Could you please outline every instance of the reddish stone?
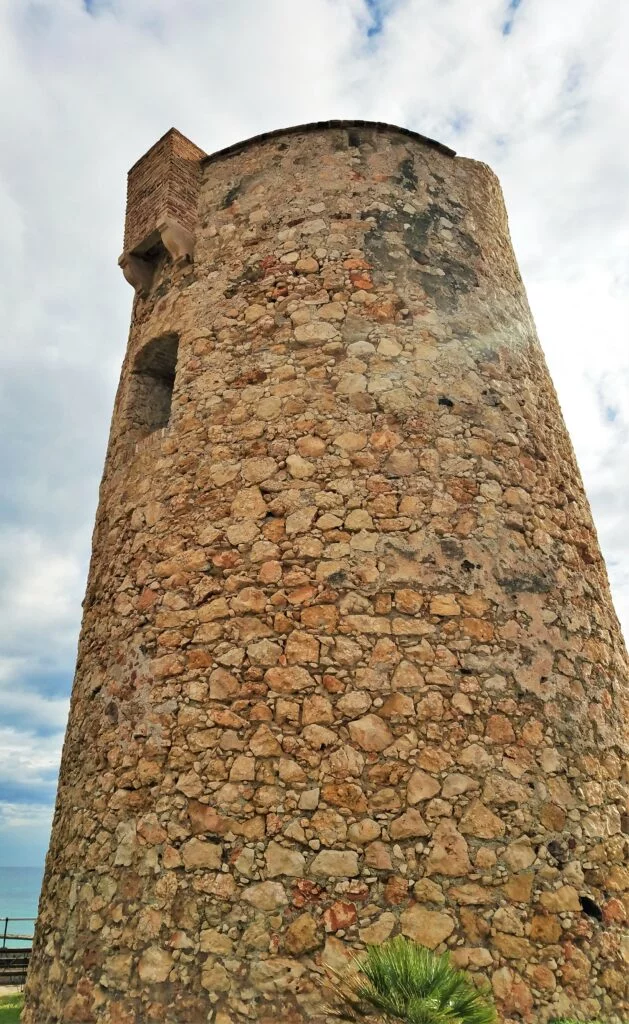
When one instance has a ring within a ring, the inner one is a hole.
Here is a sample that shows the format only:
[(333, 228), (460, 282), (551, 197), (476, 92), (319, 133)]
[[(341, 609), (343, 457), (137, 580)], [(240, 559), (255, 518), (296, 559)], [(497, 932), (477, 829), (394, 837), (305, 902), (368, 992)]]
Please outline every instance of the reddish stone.
[(159, 596), (158, 592), (148, 588), (145, 588), (136, 601), (136, 607), (138, 611), (145, 611), (153, 605), (157, 600)]
[(544, 827), (552, 831), (561, 832), (565, 826), (566, 818), (566, 813), (562, 808), (555, 804), (551, 803), (545, 803), (540, 810), (540, 820)]
[(503, 715), (493, 715), (488, 718), (485, 729), (485, 736), (487, 741), (493, 743), (507, 743), (512, 742), (515, 738), (514, 730), (511, 723), (507, 717)]
[(215, 567), (222, 568), (233, 568), (241, 562), (242, 560), (236, 551), (225, 551), (217, 554), (212, 557), (212, 563)]
[(206, 804), (203, 804), (195, 800), (190, 800), (188, 806), (188, 812), (192, 826), (192, 830), (195, 834), (206, 833), (220, 835), (224, 835), (230, 828), (231, 823), (229, 819), (217, 813), (213, 808)]
[(350, 258), (343, 261), (344, 268), (351, 271), (358, 270), (370, 270), (370, 264), (365, 260), (361, 258)]
[(325, 928), (327, 932), (334, 932), (340, 929), (346, 929), (353, 925), (357, 919), (357, 912), (354, 904), (337, 901), (324, 911), (323, 917)]
[(119, 1001), (110, 1002), (108, 1009), (109, 1017), (109, 1024), (134, 1024), (137, 1020), (136, 1012), (126, 1004)]
[(292, 890), (292, 905), (298, 908), (300, 908), (308, 904), (318, 904), (324, 891), (323, 887), (312, 881), (307, 879), (301, 879), (294, 883)]
[(345, 688), (343, 683), (335, 677), (328, 674), (324, 674), (322, 680), (322, 684), (327, 691), (331, 693), (336, 693), (343, 692)]
[(272, 836), (279, 834), (283, 830), (284, 824), (282, 816), (274, 813), (270, 813), (266, 815), (265, 823), (266, 821), (266, 826), (265, 830), (267, 835)]
[(187, 667), (191, 670), (196, 670), (210, 667), (213, 663), (213, 659), (209, 653), (202, 649), (192, 649), (187, 654)]
[(381, 322), (389, 322), (395, 320), (396, 315), (399, 307), (399, 301), (387, 300), (373, 302), (368, 308), (369, 315), (374, 319)]
[(399, 905), (405, 902), (408, 898), (408, 892), (409, 884), (406, 879), (398, 876), (392, 876), (387, 880), (384, 891), (385, 905)]
[(623, 903), (620, 899), (612, 898), (605, 903), (602, 908), (603, 914), (603, 920), (608, 923), (624, 922), (627, 918), (627, 912)]
[(355, 813), (361, 813), (367, 811), (367, 802), (364, 794), (361, 788), (357, 784), (351, 783), (331, 783), (322, 787), (322, 797), (328, 803), (338, 807), (345, 807)]
[(358, 290), (371, 290), (374, 286), (373, 282), (369, 276), (359, 272), (350, 272), (350, 279), (354, 288)]

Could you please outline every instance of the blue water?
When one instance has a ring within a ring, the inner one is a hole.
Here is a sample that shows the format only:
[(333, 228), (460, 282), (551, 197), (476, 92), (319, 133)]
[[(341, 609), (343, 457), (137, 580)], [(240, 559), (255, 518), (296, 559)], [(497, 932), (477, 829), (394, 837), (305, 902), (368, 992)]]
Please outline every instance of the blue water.
[[(35, 918), (37, 914), (38, 904), (43, 872), (43, 868), (23, 867), (0, 867), (0, 946), (2, 946), (5, 922), (3, 918)], [(33, 933), (33, 921), (11, 921), (8, 926), (8, 932), (28, 935)], [(6, 942), (11, 946), (25, 945), (25, 942)]]

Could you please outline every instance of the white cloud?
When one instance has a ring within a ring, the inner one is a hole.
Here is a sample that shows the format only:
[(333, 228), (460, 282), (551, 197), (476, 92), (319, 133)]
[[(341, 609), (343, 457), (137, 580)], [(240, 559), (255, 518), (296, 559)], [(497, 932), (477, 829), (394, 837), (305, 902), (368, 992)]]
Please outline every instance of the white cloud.
[[(82, 0), (6, 0), (0, 7), (0, 89), (9, 99), (0, 112), (0, 206), (5, 264), (1, 285), (4, 347), (0, 357), (4, 451), (0, 468), (1, 510), (6, 526), (0, 552), (0, 636), (5, 658), (0, 664), (1, 722), (24, 720), (19, 731), (9, 732), (12, 754), (36, 786), (57, 756), (65, 707), (60, 678), (70, 679), (99, 478), (117, 375), (126, 342), (131, 295), (115, 264), (121, 248), (126, 169), (173, 123), (208, 152), (270, 128), (332, 117), (356, 117), (404, 124), (495, 166), (503, 185), (516, 249), (542, 339), (590, 496), (619, 611), (629, 627), (629, 543), (623, 523), (629, 500), (629, 196), (626, 189), (629, 156), (623, 143), (629, 111), (624, 40), (629, 30), (629, 7), (610, 0), (554, 0), (521, 0), (509, 37), (502, 36), (507, 0), (417, 0), (311, 0), (307, 5), (288, 0), (213, 0), (90, 0), (91, 15)], [(368, 38), (376, 7), (385, 16), (380, 33)]]
[(54, 780), (54, 773), (59, 761), (63, 736), (60, 732), (47, 736), (38, 735), (33, 729), (18, 729), (0, 726), (0, 783), (5, 786), (11, 785), (17, 789), (24, 787), (49, 787)]
[[(42, 868), (51, 827), (53, 808), (50, 802), (14, 803), (0, 799), (0, 835), (2, 839), (0, 846), (0, 868), (13, 866)], [(21, 907), (18, 916), (24, 916), (25, 909), (30, 913), (35, 913), (35, 903), (33, 910)], [(3, 910), (10, 913), (12, 908), (4, 906)], [(26, 899), (31, 902), (30, 892)]]
[[(4, 653), (0, 661), (0, 693), (4, 683), (12, 683), (16, 674), (23, 677), (28, 672), (66, 668), (74, 652), (76, 641), (76, 623), (84, 586), (84, 566), (79, 558), (83, 553), (76, 537), (59, 538), (56, 550), (54, 538), (47, 538), (36, 532), (35, 525), (26, 530), (7, 525), (0, 546), (0, 647)], [(3, 693), (2, 712), (6, 711), (7, 701), (16, 699), (16, 693)], [(40, 515), (45, 518), (46, 510), (42, 508)]]
[(50, 828), (52, 817), (52, 807), (48, 804), (31, 803), (20, 804), (5, 802), (0, 802), (0, 829), (14, 829), (18, 830), (35, 828), (43, 830)]

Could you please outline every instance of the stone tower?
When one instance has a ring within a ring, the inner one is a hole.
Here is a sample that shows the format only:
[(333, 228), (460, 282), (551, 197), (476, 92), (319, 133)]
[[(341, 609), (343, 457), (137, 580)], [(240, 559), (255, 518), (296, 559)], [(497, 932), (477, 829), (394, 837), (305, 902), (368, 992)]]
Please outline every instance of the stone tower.
[(413, 132), (374, 122), (326, 122), (270, 133), (209, 156), (172, 129), (130, 171), (123, 271), (137, 292), (100, 498), (73, 697), (27, 999), (26, 1024), (184, 1024), (322, 1020), (322, 965), (340, 966), (349, 952), (402, 932), (490, 980), (503, 1020), (541, 1023), (562, 1012), (619, 1020), (629, 1005), (627, 662), (588, 505), (514, 260), (500, 188), (491, 170)]

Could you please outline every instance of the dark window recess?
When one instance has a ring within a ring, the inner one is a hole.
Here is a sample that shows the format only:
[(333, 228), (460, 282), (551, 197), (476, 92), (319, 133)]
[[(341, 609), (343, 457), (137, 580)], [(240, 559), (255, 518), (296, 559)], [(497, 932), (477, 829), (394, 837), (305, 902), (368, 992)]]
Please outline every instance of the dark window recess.
[(131, 374), (128, 410), (130, 425), (145, 436), (168, 425), (170, 417), (177, 362), (178, 340), (177, 335), (167, 335), (152, 340), (143, 347), (138, 354)]
[(583, 913), (600, 921), (603, 919), (603, 914), (601, 909), (597, 903), (594, 900), (587, 896), (580, 896), (579, 899)]

